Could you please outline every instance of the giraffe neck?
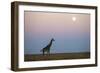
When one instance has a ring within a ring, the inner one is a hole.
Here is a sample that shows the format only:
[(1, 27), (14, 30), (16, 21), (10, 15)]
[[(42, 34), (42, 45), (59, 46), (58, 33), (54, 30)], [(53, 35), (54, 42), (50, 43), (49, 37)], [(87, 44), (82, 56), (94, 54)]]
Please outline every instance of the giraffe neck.
[(49, 45), (51, 46), (52, 44), (52, 40), (51, 40)]

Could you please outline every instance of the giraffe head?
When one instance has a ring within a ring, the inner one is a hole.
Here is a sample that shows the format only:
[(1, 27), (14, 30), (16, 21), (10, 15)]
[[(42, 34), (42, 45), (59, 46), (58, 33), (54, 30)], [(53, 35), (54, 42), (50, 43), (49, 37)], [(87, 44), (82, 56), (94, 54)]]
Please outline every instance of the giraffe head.
[(54, 41), (55, 41), (53, 37), (51, 40)]

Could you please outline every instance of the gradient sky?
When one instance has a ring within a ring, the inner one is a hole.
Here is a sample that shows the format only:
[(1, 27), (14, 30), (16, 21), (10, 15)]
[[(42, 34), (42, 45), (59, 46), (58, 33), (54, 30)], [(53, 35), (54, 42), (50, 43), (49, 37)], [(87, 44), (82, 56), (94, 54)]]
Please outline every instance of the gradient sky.
[(90, 50), (90, 15), (88, 14), (80, 14), (76, 13), (78, 14), (70, 13), (60, 13), (44, 12), (39, 12), (25, 11), (25, 18), (24, 35), (24, 53), (27, 54), (38, 54), (42, 53), (39, 51), (46, 46), (50, 42), (51, 38), (54, 38), (55, 40), (52, 45), (51, 48), (51, 53), (64, 53), (81, 52), (89, 52)]

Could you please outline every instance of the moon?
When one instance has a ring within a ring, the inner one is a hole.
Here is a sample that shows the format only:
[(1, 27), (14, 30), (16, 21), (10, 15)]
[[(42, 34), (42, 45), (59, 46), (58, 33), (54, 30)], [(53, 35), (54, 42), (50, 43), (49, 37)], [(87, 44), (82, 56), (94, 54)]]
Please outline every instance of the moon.
[(76, 21), (76, 17), (72, 17), (72, 21)]

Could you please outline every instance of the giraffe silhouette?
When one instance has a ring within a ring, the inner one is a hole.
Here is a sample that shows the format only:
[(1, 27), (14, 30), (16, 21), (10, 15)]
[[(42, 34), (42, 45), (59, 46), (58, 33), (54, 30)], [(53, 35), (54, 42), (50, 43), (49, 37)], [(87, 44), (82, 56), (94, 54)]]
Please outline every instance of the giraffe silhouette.
[(43, 51), (43, 55), (45, 55), (45, 53), (50, 54), (50, 48), (52, 45), (53, 40), (54, 41), (56, 41), (52, 38), (50, 42), (47, 46), (40, 50), (42, 53)]

